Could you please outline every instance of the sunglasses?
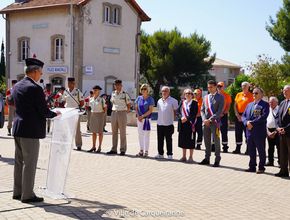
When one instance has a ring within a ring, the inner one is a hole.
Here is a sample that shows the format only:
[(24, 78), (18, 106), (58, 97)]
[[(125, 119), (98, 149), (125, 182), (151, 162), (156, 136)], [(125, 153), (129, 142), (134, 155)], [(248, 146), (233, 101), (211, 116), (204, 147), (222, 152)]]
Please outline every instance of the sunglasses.
[(141, 91), (143, 90), (147, 90), (147, 88), (142, 88)]
[(252, 93), (255, 95), (260, 94), (257, 92)]
[(187, 95), (193, 95), (193, 93), (184, 93)]

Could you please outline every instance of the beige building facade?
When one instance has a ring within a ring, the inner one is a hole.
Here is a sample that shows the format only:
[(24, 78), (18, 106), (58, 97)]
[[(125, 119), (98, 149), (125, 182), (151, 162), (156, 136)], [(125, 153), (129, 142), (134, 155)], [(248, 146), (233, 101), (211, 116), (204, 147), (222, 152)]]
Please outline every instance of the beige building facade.
[(235, 78), (241, 73), (241, 66), (238, 65), (222, 59), (216, 58), (214, 63), (212, 64), (213, 66), (211, 70), (209, 71), (210, 75), (214, 76), (216, 81), (219, 82), (224, 82), (226, 86), (227, 86), (234, 82)]
[(6, 24), (6, 38), (7, 76), (8, 84), (14, 79), (21, 79), (24, 75), (24, 60), (29, 57), (35, 57), (46, 62), (43, 71), (43, 77), (44, 83), (51, 83), (54, 89), (62, 86), (66, 86), (68, 77), (75, 77), (79, 88), (84, 92), (89, 92), (94, 85), (99, 84), (103, 89), (103, 93), (110, 94), (113, 88), (113, 81), (117, 78), (123, 80), (124, 88), (133, 99), (136, 95), (136, 89), (139, 82), (140, 54), (139, 55), (140, 33), (140, 29), (142, 22), (151, 20), (140, 7), (135, 0), (35, 0), (23, 1), (19, 0), (14, 3), (1, 10), (0, 13), (5, 14)]

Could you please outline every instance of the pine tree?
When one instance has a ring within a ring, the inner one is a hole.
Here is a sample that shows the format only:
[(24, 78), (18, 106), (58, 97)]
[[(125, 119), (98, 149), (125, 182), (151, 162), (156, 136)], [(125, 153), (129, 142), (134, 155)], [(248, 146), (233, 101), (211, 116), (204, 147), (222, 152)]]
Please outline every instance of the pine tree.
[(5, 62), (4, 47), (4, 42), (2, 39), (1, 50), (1, 54), (0, 69), (0, 77), (3, 78), (5, 77)]

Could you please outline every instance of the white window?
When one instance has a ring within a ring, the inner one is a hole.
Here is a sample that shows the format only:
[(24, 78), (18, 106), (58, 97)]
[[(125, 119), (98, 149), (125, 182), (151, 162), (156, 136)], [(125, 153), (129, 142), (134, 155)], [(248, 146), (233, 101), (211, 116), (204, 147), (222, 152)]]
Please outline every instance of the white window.
[(118, 5), (113, 5), (109, 3), (104, 3), (103, 6), (103, 22), (107, 24), (121, 25), (121, 7)]
[(55, 41), (55, 60), (64, 60), (62, 59), (63, 57), (62, 53), (63, 49), (63, 39), (61, 38), (56, 38)]
[(29, 38), (25, 37), (22, 37), (18, 39), (18, 61), (21, 62), (28, 58), (29, 56), (30, 48), (29, 43), (29, 41), (30, 43)]
[(113, 24), (118, 24), (119, 26), (120, 22), (120, 18), (119, 20), (120, 16), (120, 9), (117, 7), (116, 6), (113, 10)]
[(104, 8), (104, 22), (107, 23), (111, 23), (111, 7), (107, 5), (105, 5)]
[(56, 34), (51, 37), (51, 60), (54, 61), (64, 61), (64, 35), (62, 35)]

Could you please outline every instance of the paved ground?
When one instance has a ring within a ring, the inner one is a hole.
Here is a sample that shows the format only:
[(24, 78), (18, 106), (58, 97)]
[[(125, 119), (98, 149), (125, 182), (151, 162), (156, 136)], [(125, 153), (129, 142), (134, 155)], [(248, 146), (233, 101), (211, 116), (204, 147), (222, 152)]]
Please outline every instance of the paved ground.
[[(156, 126), (154, 122), (151, 139), (150, 158), (146, 159), (138, 158), (134, 156), (138, 151), (137, 132), (135, 127), (128, 127), (127, 131), (128, 145), (128, 155), (124, 157), (101, 154), (73, 151), (67, 180), (66, 191), (75, 198), (64, 200), (56, 200), (46, 197), (44, 203), (37, 204), (36, 206), (22, 203), (11, 199), (12, 195), (14, 145), (12, 138), (6, 136), (6, 129), (0, 129), (0, 152), (2, 156), (0, 160), (0, 219), (147, 219), (262, 219), (289, 219), (290, 195), (290, 179), (277, 178), (272, 175), (278, 171), (277, 167), (267, 168), (266, 173), (261, 175), (243, 172), (247, 165), (249, 156), (228, 154), (222, 154), (221, 168), (182, 163), (177, 160), (181, 157), (181, 151), (177, 146), (177, 133), (174, 134), (174, 161), (163, 160), (159, 161), (152, 158), (156, 155)], [(36, 192), (40, 192), (38, 187), (43, 185), (45, 181), (46, 169), (40, 169), (45, 158), (43, 151), (39, 161), (36, 179)], [(83, 133), (84, 150), (91, 149), (91, 134)], [(103, 152), (111, 149), (111, 136), (108, 132), (104, 138)], [(204, 158), (204, 150), (194, 152), (194, 159), (197, 163)], [(234, 146), (234, 134), (231, 130), (229, 134), (231, 152)], [(82, 123), (82, 131), (85, 131), (85, 123)], [(43, 146), (49, 141), (48, 137), (44, 142)], [(110, 123), (106, 127), (110, 131)]]

